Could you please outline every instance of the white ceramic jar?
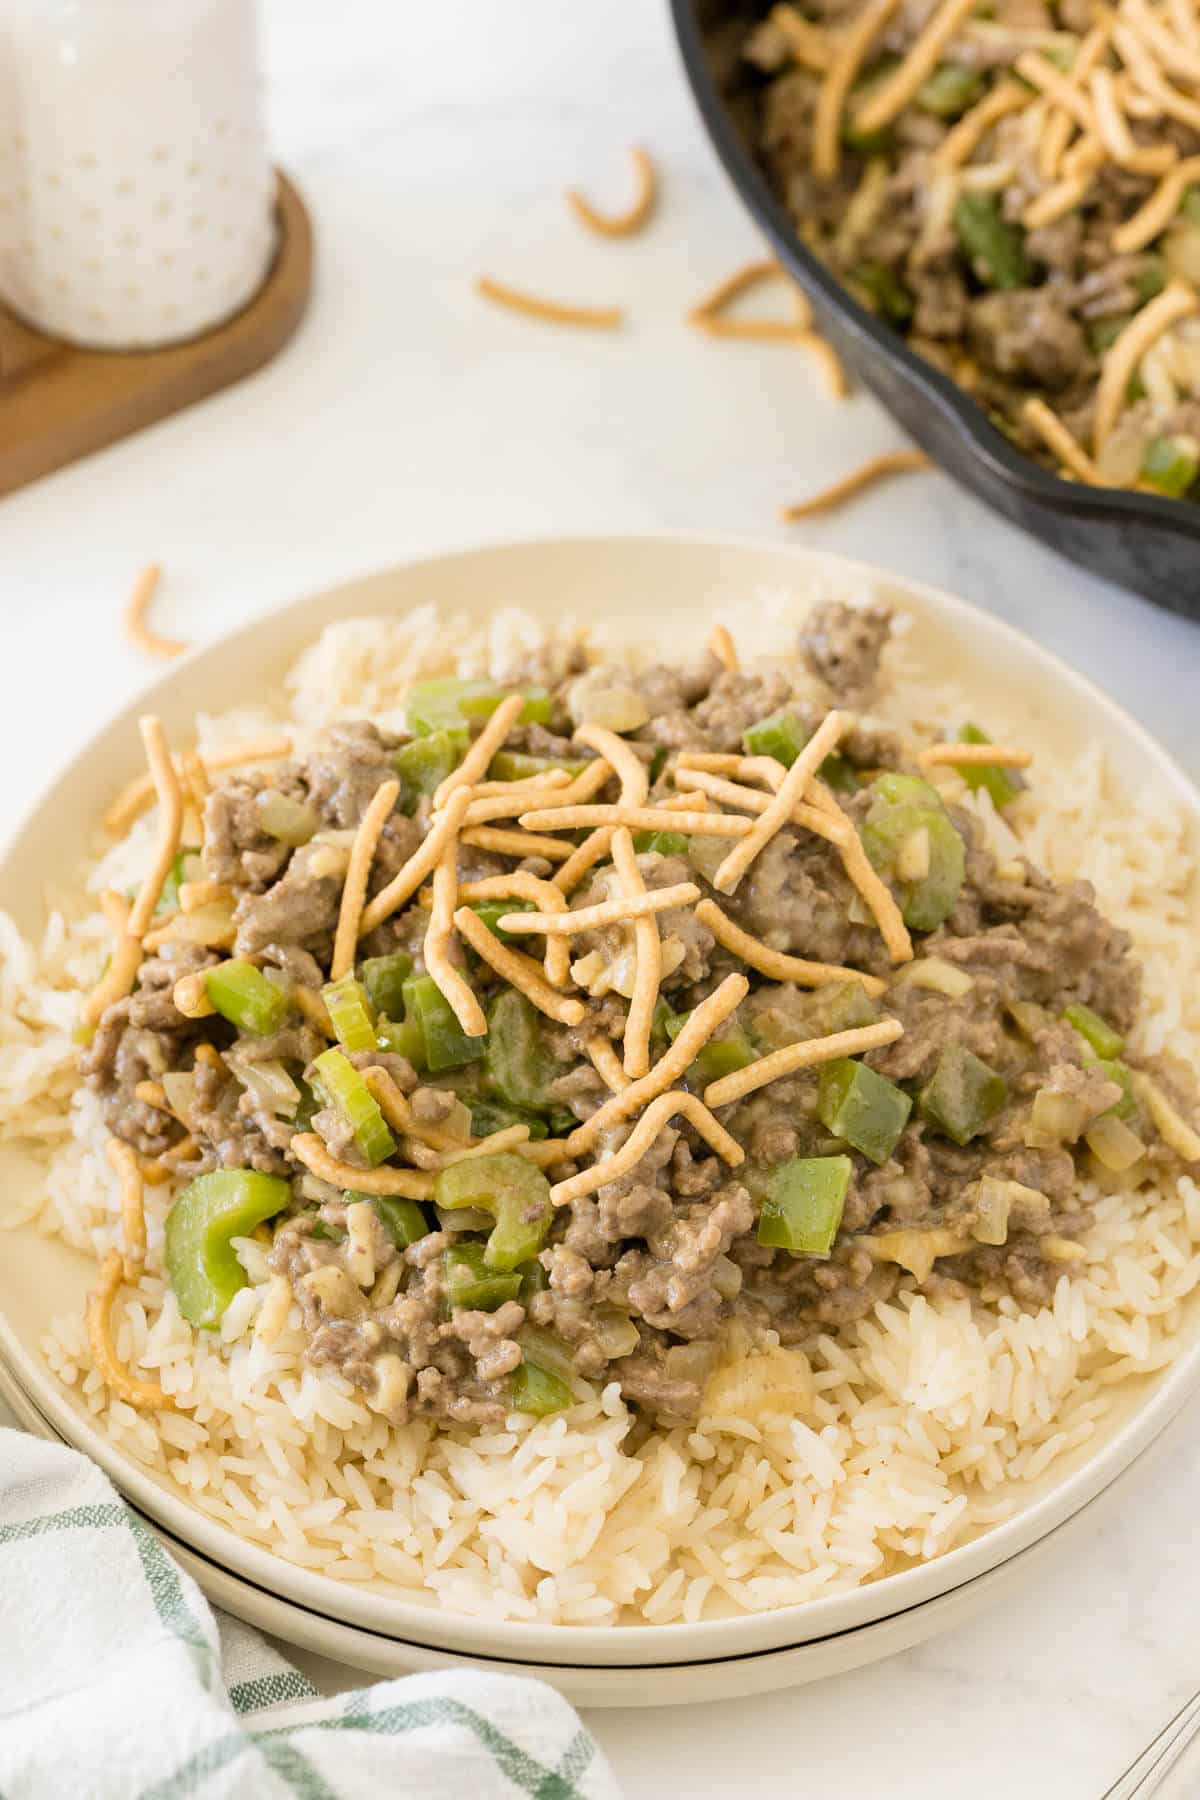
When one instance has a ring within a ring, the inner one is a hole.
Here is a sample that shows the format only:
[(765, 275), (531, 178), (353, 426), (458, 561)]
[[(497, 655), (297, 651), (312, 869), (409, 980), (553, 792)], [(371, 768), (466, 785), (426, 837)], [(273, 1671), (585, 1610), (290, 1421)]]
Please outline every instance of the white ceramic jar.
[(156, 347), (200, 334), (245, 306), (263, 282), (275, 248), (274, 187), (262, 116), (254, 0), (4, 0), (0, 10), (0, 298), (30, 324), (81, 345), (109, 349)]

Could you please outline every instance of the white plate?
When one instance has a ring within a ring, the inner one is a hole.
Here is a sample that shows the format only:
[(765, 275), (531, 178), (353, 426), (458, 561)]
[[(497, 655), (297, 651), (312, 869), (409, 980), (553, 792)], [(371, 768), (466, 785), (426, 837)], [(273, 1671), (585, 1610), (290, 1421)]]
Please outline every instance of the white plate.
[[(200, 1555), (149, 1517), (144, 1521), (214, 1605), (258, 1629), (303, 1650), (375, 1676), (393, 1678), (433, 1669), (484, 1668), (500, 1673), (533, 1675), (551, 1684), (577, 1707), (634, 1707), (705, 1703), (754, 1696), (846, 1673), (908, 1650), (968, 1621), (1024, 1583), (1067, 1537), (1098, 1523), (1097, 1512), (1113, 1504), (1129, 1469), (1115, 1484), (1054, 1531), (998, 1567), (940, 1596), (876, 1622), (811, 1642), (721, 1660), (659, 1664), (652, 1672), (631, 1668), (595, 1668), (460, 1655), (385, 1636), (330, 1619), (263, 1590)], [(54, 1441), (64, 1441), (0, 1363), (0, 1393), (26, 1430)], [(1137, 1459), (1139, 1469), (1159, 1452), (1154, 1444)]]
[[(1090, 739), (1103, 745), (1125, 804), (1150, 791), (1167, 794), (1189, 815), (1194, 845), (1200, 845), (1200, 796), (1151, 738), (1093, 686), (1000, 622), (948, 596), (836, 558), (716, 537), (564, 540), (476, 550), (383, 572), (294, 604), (191, 656), (154, 682), (76, 757), (23, 827), (0, 864), (0, 902), (29, 927), (36, 926), (44, 882), (66, 881), (115, 787), (138, 770), (135, 719), (149, 698), (169, 729), (184, 737), (195, 713), (253, 698), (272, 686), (302, 646), (329, 622), (371, 611), (400, 611), (428, 602), (482, 615), (498, 604), (517, 604), (545, 617), (606, 618), (635, 640), (680, 654), (704, 641), (712, 612), (759, 593), (808, 595), (836, 578), (843, 591), (871, 586), (912, 615), (914, 647), (931, 674), (968, 676), (985, 712), (989, 695), (1035, 748), (1068, 755)], [(77, 1402), (55, 1382), (37, 1346), (52, 1315), (81, 1304), (93, 1271), (83, 1257), (28, 1230), (9, 1240), (0, 1263), (0, 1356), (56, 1431), (96, 1458), (141, 1511), (208, 1562), (284, 1602), (356, 1630), (459, 1655), (583, 1669), (642, 1669), (649, 1682), (674, 1688), (669, 1664), (713, 1664), (806, 1646), (831, 1669), (840, 1665), (827, 1645), (880, 1620), (897, 1620), (1028, 1551), (1100, 1493), (1154, 1439), (1200, 1381), (1200, 1301), (1187, 1309), (1187, 1346), (1172, 1367), (1151, 1380), (1128, 1383), (1101, 1436), (1030, 1489), (1018, 1515), (931, 1563), (844, 1594), (767, 1614), (688, 1626), (587, 1628), (480, 1621), (302, 1570), (242, 1540), (168, 1491), (98, 1433)], [(1200, 930), (1200, 896), (1192, 895), (1193, 916)]]

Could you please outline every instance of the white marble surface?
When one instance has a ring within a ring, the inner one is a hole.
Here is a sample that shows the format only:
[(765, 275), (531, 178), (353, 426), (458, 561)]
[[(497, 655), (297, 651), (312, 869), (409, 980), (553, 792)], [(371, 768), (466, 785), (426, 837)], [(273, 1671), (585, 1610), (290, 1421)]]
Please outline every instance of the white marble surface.
[[(151, 673), (120, 640), (115, 617), (134, 571), (151, 555), (168, 567), (157, 619), (170, 632), (206, 639), (254, 611), (340, 577), (419, 552), (498, 538), (570, 531), (695, 527), (782, 537), (775, 508), (898, 437), (871, 399), (835, 406), (798, 353), (703, 341), (680, 323), (690, 302), (758, 246), (703, 140), (678, 74), (661, 0), (608, 0), (602, 8), (533, 0), (506, 9), (477, 0), (386, 7), (377, 0), (268, 0), (267, 49), (275, 142), (315, 213), (320, 261), (314, 309), (290, 352), (244, 385), (0, 505), (1, 830), (6, 830), (78, 738)], [(1195, 1519), (1200, 1503), (1200, 1405), (1173, 1427), (1166, 1452), (1027, 1591), (933, 1645), (845, 1679), (734, 1706), (592, 1715), (629, 1795), (826, 1794), (942, 1800), (1019, 1794), (1094, 1800), (1200, 1680)], [(957, 589), (1076, 659), (1200, 774), (1200, 631), (1079, 573), (984, 511), (943, 475), (901, 481), (807, 531), (806, 539)], [(627, 190), (626, 146), (649, 143), (664, 170), (663, 214), (648, 236), (622, 245), (588, 239), (566, 214), (560, 189), (576, 179), (617, 205)], [(479, 270), (566, 297), (627, 304), (630, 324), (620, 336), (554, 332), (484, 307), (469, 285)]]

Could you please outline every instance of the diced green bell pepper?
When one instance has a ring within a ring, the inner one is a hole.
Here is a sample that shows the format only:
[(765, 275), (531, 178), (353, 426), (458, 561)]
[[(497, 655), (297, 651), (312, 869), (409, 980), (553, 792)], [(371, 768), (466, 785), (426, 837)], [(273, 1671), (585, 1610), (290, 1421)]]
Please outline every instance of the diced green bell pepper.
[(861, 1028), (877, 1022), (879, 1016), (877, 1008), (861, 982), (849, 981), (829, 986), (818, 996), (817, 1009), (822, 1029), (828, 1035), (847, 1030)]
[(742, 741), (748, 755), (773, 757), (786, 768), (790, 767), (809, 739), (810, 733), (798, 714), (785, 710), (769, 716), (751, 725), (742, 735)]
[(366, 992), (358, 980), (350, 974), (337, 981), (326, 984), (321, 992), (338, 1041), (345, 1050), (352, 1052), (378, 1049), (378, 1042)]
[(179, 891), (181, 884), (191, 878), (190, 863), (195, 859), (199, 864), (199, 852), (193, 848), (183, 848), (174, 857), (164, 882), (156, 909), (156, 914), (173, 912), (179, 907)]
[(414, 1021), (406, 1019), (395, 1020), (380, 1015), (376, 1022), (376, 1033), (380, 1049), (403, 1056), (418, 1070), (424, 1069), (424, 1039), (419, 1025)]
[[(997, 809), (1011, 803), (1025, 785), (1019, 774), (1015, 771), (998, 765), (979, 765), (963, 764), (958, 770), (971, 790), (986, 789)], [(959, 741), (965, 744), (987, 744), (992, 740), (977, 725), (967, 722), (959, 731)]]
[(1146, 448), (1141, 467), (1142, 478), (1167, 497), (1182, 498), (1194, 486), (1200, 473), (1200, 445), (1194, 437), (1184, 433), (1156, 436)]
[(515, 934), (499, 929), (499, 918), (512, 913), (536, 910), (533, 902), (507, 899), (498, 901), (486, 901), (473, 904), (471, 909), (478, 915), (491, 934), (504, 943), (512, 943)]
[(520, 1301), (527, 1307), (536, 1294), (547, 1291), (549, 1287), (549, 1275), (539, 1260), (534, 1259), (521, 1264), (518, 1272), (521, 1276)]
[(1121, 1119), (1127, 1119), (1137, 1114), (1138, 1108), (1134, 1091), (1132, 1071), (1124, 1061), (1118, 1058), (1097, 1058), (1091, 1065), (1122, 1089), (1122, 1098), (1109, 1109), (1109, 1113)]
[(407, 1019), (417, 1025), (421, 1034), (421, 1058), (423, 1067), (434, 1073), (462, 1066), (483, 1056), (487, 1038), (468, 1036), (462, 1029), (450, 1005), (430, 975), (412, 975), (403, 982), (403, 990)]
[(452, 1311), (463, 1310), (494, 1311), (506, 1302), (518, 1298), (522, 1279), (516, 1272), (500, 1273), (493, 1270), (485, 1263), (483, 1245), (472, 1242), (462, 1242), (448, 1248), (444, 1253), (443, 1263), (448, 1302)]
[(1008, 1085), (1004, 1077), (962, 1045), (953, 1041), (943, 1049), (933, 1074), (920, 1091), (919, 1110), (928, 1123), (962, 1147), (979, 1134), (1002, 1109), (1008, 1098)]
[(758, 1241), (768, 1247), (786, 1249), (794, 1254), (827, 1256), (837, 1234), (852, 1173), (851, 1158), (843, 1155), (815, 1158), (792, 1158), (772, 1168), (766, 1176), (757, 1232)]
[(894, 771), (887, 771), (875, 778), (871, 786), (872, 793), (894, 804), (910, 804), (935, 809), (941, 806), (941, 798), (936, 789), (922, 778)]
[(500, 1099), (519, 1108), (544, 1111), (551, 1103), (549, 1089), (562, 1069), (550, 1056), (543, 1042), (538, 1012), (523, 994), (510, 988), (501, 992), (489, 1008), (485, 1058), (485, 1068), (491, 1088)]
[[(861, 831), (863, 846), (874, 867), (896, 886), (904, 921), (915, 930), (932, 930), (949, 916), (957, 901), (965, 876), (965, 853), (963, 841), (933, 789), (915, 779), (891, 775), (880, 778), (872, 785), (874, 796)], [(921, 878), (906, 880), (898, 876), (898, 863), (905, 848), (920, 831), (928, 832), (928, 871)], [(901, 795), (921, 789), (932, 798), (903, 799)]]
[(819, 775), (829, 788), (836, 792), (851, 794), (858, 792), (859, 782), (855, 765), (839, 753), (835, 752), (825, 758), (820, 766)]
[(1112, 346), (1130, 321), (1131, 314), (1122, 314), (1092, 321), (1087, 327), (1087, 336), (1090, 348), (1095, 355), (1101, 356)]
[(479, 1208), (496, 1220), (485, 1247), (487, 1268), (508, 1272), (537, 1255), (546, 1240), (553, 1214), (549, 1183), (540, 1169), (513, 1152), (499, 1152), (468, 1158), (439, 1171), (434, 1182), (434, 1202), (443, 1209)]
[(531, 1139), (545, 1139), (549, 1130), (546, 1120), (536, 1113), (487, 1098), (473, 1098), (470, 1102), (472, 1136), (481, 1138), (517, 1124), (527, 1125)]
[(386, 1015), (391, 1020), (403, 1019), (404, 1013), (403, 983), (413, 970), (413, 958), (406, 953), (398, 951), (365, 960), (359, 965), (358, 976), (374, 1013)]
[[(701, 1089), (710, 1083), (746, 1067), (756, 1060), (756, 1053), (745, 1030), (735, 1023), (719, 1037), (711, 1039), (703, 1046), (685, 1074), (685, 1081), (690, 1088)], [(672, 1043), (683, 1029), (691, 1015), (671, 1013), (664, 1021), (665, 1034)]]
[(347, 1203), (365, 1200), (372, 1205), (393, 1244), (402, 1251), (428, 1234), (431, 1228), (420, 1204), (413, 1199), (394, 1196), (370, 1196), (351, 1190), (344, 1195)]
[(912, 318), (914, 307), (912, 296), (888, 264), (875, 261), (868, 261), (856, 265), (850, 274), (851, 281), (866, 294), (878, 316), (893, 324), (902, 325)]
[(1145, 304), (1160, 294), (1166, 286), (1167, 278), (1167, 270), (1164, 261), (1158, 257), (1150, 257), (1142, 266), (1133, 277), (1132, 284), (1140, 301)]
[(564, 771), (574, 779), (583, 772), (587, 765), (585, 761), (535, 755), (514, 750), (502, 749), (495, 754), (489, 767), (488, 774), (490, 779), (501, 781), (518, 781), (558, 771)]
[(637, 853), (656, 853), (664, 856), (685, 855), (690, 841), (682, 834), (670, 831), (648, 831), (635, 834), (633, 838), (634, 848)]
[(232, 960), (205, 971), (204, 980), (208, 999), (219, 1014), (240, 1030), (257, 1035), (269, 1035), (280, 1029), (290, 1010), (290, 1002), (286, 991), (272, 983), (256, 966), (244, 960)]
[(457, 768), (469, 746), (470, 737), (465, 725), (441, 730), (416, 738), (396, 751), (392, 758), (392, 764), (401, 782), (400, 809), (410, 815), (414, 813), (422, 797), (432, 795), (444, 780)]
[[(425, 736), (440, 730), (458, 728), (466, 720), (487, 719), (511, 690), (499, 687), (492, 681), (455, 678), (442, 678), (415, 684), (405, 699), (406, 726), (414, 736)], [(522, 724), (548, 724), (551, 714), (551, 697), (544, 688), (533, 686), (520, 689), (525, 697), (525, 705), (518, 721)]]
[(1073, 1003), (1064, 1008), (1063, 1019), (1076, 1031), (1098, 1058), (1109, 1059), (1119, 1057), (1125, 1048), (1125, 1038), (1091, 1008), (1081, 1003)]
[[(742, 742), (748, 754), (770, 756), (789, 769), (811, 735), (801, 718), (791, 711), (783, 710), (754, 724), (743, 733)], [(821, 778), (837, 791), (853, 791), (858, 787), (853, 767), (845, 757), (835, 752), (824, 759), (818, 772)]]
[(312, 1225), (309, 1234), (311, 1239), (318, 1242), (341, 1243), (346, 1241), (347, 1233), (333, 1228), (318, 1217)]
[(941, 119), (950, 120), (958, 118), (982, 95), (985, 80), (978, 71), (959, 64), (940, 64), (921, 85), (914, 98), (914, 105), (920, 110)]
[(568, 1383), (558, 1375), (526, 1360), (514, 1371), (511, 1382), (511, 1404), (514, 1410), (531, 1413), (536, 1416), (546, 1416), (572, 1405), (573, 1395)]
[(183, 1317), (194, 1326), (207, 1329), (218, 1327), (227, 1307), (248, 1280), (230, 1243), (233, 1237), (249, 1236), (260, 1223), (280, 1212), (293, 1198), (290, 1181), (249, 1170), (218, 1170), (195, 1179), (178, 1196), (166, 1218), (165, 1255), (167, 1274)]
[(394, 1153), (396, 1145), (381, 1112), (362, 1075), (351, 1064), (341, 1049), (330, 1048), (317, 1057), (312, 1065), (312, 1078), (321, 1096), (345, 1121), (352, 1131), (357, 1148), (371, 1166), (375, 1166)]
[(1032, 269), (1024, 248), (1024, 232), (1020, 226), (1004, 219), (996, 196), (990, 193), (966, 192), (960, 195), (955, 208), (954, 223), (960, 245), (973, 270), (988, 287), (999, 290), (1011, 290), (1028, 285), (1032, 276)]
[(859, 112), (882, 82), (887, 79), (899, 60), (888, 53), (875, 60), (866, 73), (852, 88), (849, 103), (843, 110), (840, 131), (841, 142), (862, 156), (873, 156), (882, 154), (891, 148), (894, 142), (894, 133), (889, 125), (870, 131), (861, 130), (855, 122)]
[(821, 1070), (818, 1088), (817, 1115), (827, 1129), (879, 1166), (892, 1155), (908, 1121), (914, 1102), (902, 1089), (861, 1062), (846, 1058), (825, 1065)]

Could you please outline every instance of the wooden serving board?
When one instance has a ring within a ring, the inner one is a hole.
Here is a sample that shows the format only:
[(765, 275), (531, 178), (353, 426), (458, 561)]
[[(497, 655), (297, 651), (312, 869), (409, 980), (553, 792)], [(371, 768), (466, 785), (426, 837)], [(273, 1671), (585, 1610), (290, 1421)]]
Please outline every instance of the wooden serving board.
[(248, 306), (215, 330), (184, 343), (152, 351), (119, 352), (82, 349), (43, 335), (0, 306), (0, 497), (167, 416), (239, 380), (271, 359), (289, 340), (302, 319), (310, 294), (314, 237), (307, 211), (297, 189), (279, 172), (277, 207), (280, 237), (277, 253), (263, 287)]

